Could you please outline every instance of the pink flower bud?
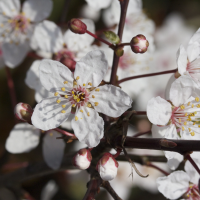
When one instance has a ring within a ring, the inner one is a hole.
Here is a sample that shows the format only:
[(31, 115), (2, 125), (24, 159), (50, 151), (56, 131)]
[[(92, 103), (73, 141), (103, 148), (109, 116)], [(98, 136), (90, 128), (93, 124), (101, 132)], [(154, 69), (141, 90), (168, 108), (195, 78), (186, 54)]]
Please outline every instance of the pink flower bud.
[(66, 57), (62, 57), (64, 58), (61, 58), (60, 62), (66, 66), (70, 69), (70, 71), (74, 72), (75, 70), (76, 63), (73, 59)]
[(107, 153), (105, 153), (102, 158), (98, 161), (96, 168), (100, 175), (103, 180), (108, 181), (109, 181), (115, 178), (117, 174), (118, 163), (112, 155), (113, 154)]
[(79, 34), (85, 34), (86, 30), (87, 32), (87, 27), (85, 23), (84, 24), (81, 20), (74, 18), (70, 20), (68, 24), (69, 25), (69, 29), (74, 33)]
[(87, 149), (82, 149), (80, 150), (79, 150), (77, 154), (74, 156), (73, 161), (73, 165), (80, 169), (84, 170), (85, 169), (89, 168), (90, 164), (91, 164), (92, 156), (89, 150)]
[(15, 106), (15, 110), (14, 110), (16, 117), (17, 118), (22, 121), (29, 122), (27, 123), (32, 124), (31, 121), (31, 117), (33, 113), (33, 110), (30, 105), (23, 103), (19, 103)]
[(131, 43), (130, 41), (131, 48), (134, 53), (145, 53), (147, 51), (149, 44), (148, 40), (145, 39), (147, 38), (143, 35), (140, 34), (132, 38)]

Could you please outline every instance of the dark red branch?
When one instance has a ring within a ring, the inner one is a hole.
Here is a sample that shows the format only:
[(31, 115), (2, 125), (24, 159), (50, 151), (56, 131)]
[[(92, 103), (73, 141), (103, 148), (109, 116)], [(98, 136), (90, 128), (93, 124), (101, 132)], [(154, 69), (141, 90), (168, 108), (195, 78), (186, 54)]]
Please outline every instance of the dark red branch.
[(6, 70), (7, 82), (9, 90), (11, 100), (12, 104), (13, 112), (17, 103), (16, 94), (15, 92), (13, 80), (10, 72), (10, 68), (6, 66), (5, 69)]
[[(124, 1), (120, 1), (121, 10), (120, 19), (118, 33), (118, 35), (120, 39), (121, 42), (122, 38), (125, 22), (126, 16), (129, 0), (122, 0)], [(116, 84), (116, 78), (117, 70), (119, 62), (119, 57), (114, 53), (113, 63), (112, 67), (111, 76), (110, 83), (114, 85)]]
[(152, 133), (151, 132), (151, 130), (144, 132), (135, 134), (133, 137), (138, 137), (144, 135)]
[(118, 84), (121, 84), (123, 82), (136, 79), (141, 78), (153, 76), (161, 75), (165, 74), (174, 73), (178, 70), (176, 69), (172, 70), (170, 70), (166, 71), (153, 73), (140, 75), (137, 76), (133, 76), (122, 79), (118, 81)]
[(158, 170), (159, 171), (167, 176), (170, 174), (157, 166), (151, 163), (147, 163), (147, 166), (151, 167)]
[(188, 160), (193, 166), (199, 174), (200, 176), (200, 169), (199, 168), (189, 154), (187, 154), (186, 157)]

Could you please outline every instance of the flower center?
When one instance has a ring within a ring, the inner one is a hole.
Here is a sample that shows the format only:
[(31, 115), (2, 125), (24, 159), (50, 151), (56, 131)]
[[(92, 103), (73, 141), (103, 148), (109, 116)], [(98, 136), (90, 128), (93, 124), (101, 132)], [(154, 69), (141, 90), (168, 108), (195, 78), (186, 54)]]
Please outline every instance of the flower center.
[(196, 185), (191, 184), (188, 189), (186, 193), (186, 199), (193, 200), (200, 200), (200, 196), (198, 186)]
[(64, 46), (65, 48), (60, 51), (57, 53), (53, 55), (53, 59), (58, 61), (65, 65), (66, 66), (73, 72), (74, 72), (76, 63), (74, 60), (74, 54), (68, 50), (66, 48), (64, 44)]
[(199, 112), (200, 104), (198, 103), (199, 101), (199, 97), (196, 97), (194, 101), (189, 102), (186, 104), (184, 104), (179, 107), (175, 107), (172, 112), (171, 121), (174, 125), (175, 124), (177, 128), (178, 126), (179, 132), (181, 128), (184, 132), (187, 128), (192, 136), (194, 136), (196, 131), (196, 129), (200, 128), (200, 117), (198, 116)]

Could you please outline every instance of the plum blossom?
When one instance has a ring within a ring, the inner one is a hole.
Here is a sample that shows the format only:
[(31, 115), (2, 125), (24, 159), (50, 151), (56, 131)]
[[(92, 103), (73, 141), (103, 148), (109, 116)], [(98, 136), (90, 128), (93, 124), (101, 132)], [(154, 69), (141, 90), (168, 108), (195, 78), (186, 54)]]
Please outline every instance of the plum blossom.
[[(158, 189), (165, 197), (173, 200), (176, 199), (180, 198), (182, 195), (184, 199), (195, 200), (196, 200), (200, 199), (200, 196), (198, 187), (199, 175), (195, 168), (191, 165), (189, 161), (187, 161), (185, 165), (185, 171), (176, 171), (165, 177), (161, 177), (157, 178), (157, 181)], [(199, 153), (200, 152), (196, 153), (195, 153), (198, 157), (199, 159)], [(191, 156), (192, 157), (194, 153)]]
[[(6, 141), (6, 145), (5, 146), (7, 151), (14, 154), (23, 153), (29, 152), (38, 146), (40, 139), (41, 131), (33, 126), (26, 123), (20, 123), (15, 125)], [(59, 140), (56, 138), (62, 136), (57, 132), (53, 130), (46, 132), (44, 137), (42, 146), (43, 152), (43, 156), (48, 166), (54, 169), (58, 169), (60, 166), (64, 153), (65, 143), (63, 140)]]
[(1, 26), (0, 35), (0, 40), (2, 44), (2, 51), (4, 56), (5, 64), (10, 67), (13, 68), (20, 64), (30, 49), (30, 45), (29, 44), (34, 30), (35, 24), (39, 22), (48, 17), (52, 9), (52, 0), (29, 0), (25, 1), (21, 10), (20, 1), (18, 0), (2, 0), (0, 3), (0, 13), (1, 11), (0, 20), (0, 28)]
[(186, 51), (183, 45), (181, 45), (177, 53), (177, 58), (178, 72), (182, 75), (189, 75), (197, 84), (199, 88), (200, 86), (200, 69), (199, 71), (200, 65), (200, 29), (197, 30), (197, 31), (190, 40), (187, 46), (187, 47)]
[(46, 60), (48, 59), (42, 61), (39, 68), (40, 74), (40, 80), (42, 84), (46, 89), (54, 94), (54, 96), (43, 100), (36, 106), (32, 116), (32, 122), (34, 126), (43, 130), (49, 130), (57, 127), (67, 120), (73, 112), (75, 116), (71, 123), (76, 136), (80, 142), (86, 143), (90, 147), (94, 147), (98, 145), (104, 134), (104, 124), (103, 119), (99, 116), (98, 112), (105, 114), (112, 117), (118, 117), (129, 108), (131, 107), (132, 101), (128, 95), (119, 88), (112, 85), (107, 85), (99, 86), (108, 68), (104, 53), (101, 51), (96, 50), (89, 53), (78, 62), (77, 61), (74, 73), (71, 72), (68, 68), (58, 61)]

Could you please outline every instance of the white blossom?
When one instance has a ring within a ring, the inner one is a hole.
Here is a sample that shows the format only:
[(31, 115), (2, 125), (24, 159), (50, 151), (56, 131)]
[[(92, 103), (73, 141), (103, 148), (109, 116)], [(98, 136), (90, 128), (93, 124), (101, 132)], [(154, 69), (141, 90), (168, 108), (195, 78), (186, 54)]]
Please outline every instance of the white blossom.
[(132, 101), (128, 95), (119, 88), (112, 85), (107, 85), (99, 86), (107, 70), (107, 62), (104, 53), (101, 51), (91, 51), (77, 63), (74, 74), (65, 66), (57, 61), (47, 60), (42, 60), (40, 67), (40, 79), (43, 86), (50, 92), (54, 93), (55, 97), (51, 97), (43, 100), (36, 106), (32, 118), (32, 122), (34, 126), (43, 130), (49, 130), (57, 127), (65, 121), (67, 120), (71, 113), (75, 112), (75, 116), (71, 123), (76, 136), (81, 142), (85, 143), (90, 147), (94, 147), (98, 145), (104, 134), (104, 124), (103, 119), (99, 116), (98, 111), (112, 117), (118, 117), (129, 108), (131, 107)]

